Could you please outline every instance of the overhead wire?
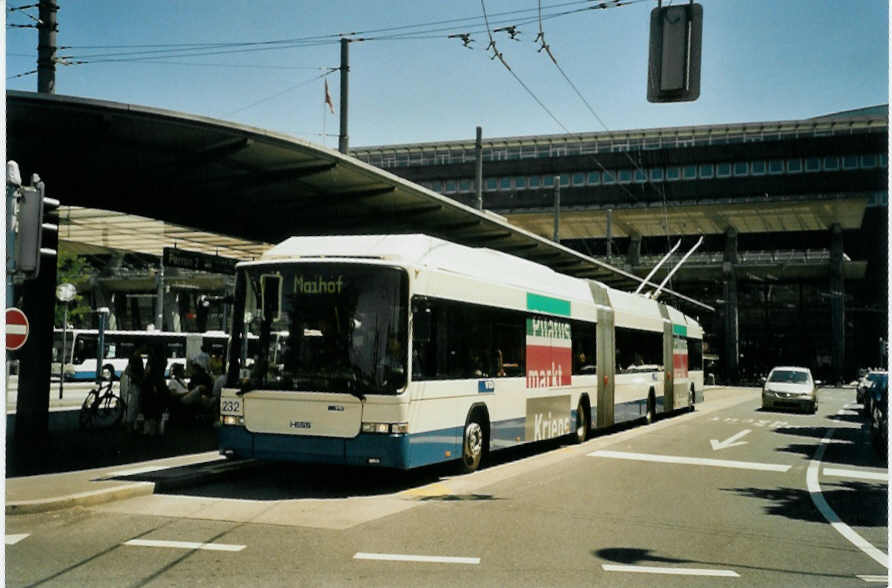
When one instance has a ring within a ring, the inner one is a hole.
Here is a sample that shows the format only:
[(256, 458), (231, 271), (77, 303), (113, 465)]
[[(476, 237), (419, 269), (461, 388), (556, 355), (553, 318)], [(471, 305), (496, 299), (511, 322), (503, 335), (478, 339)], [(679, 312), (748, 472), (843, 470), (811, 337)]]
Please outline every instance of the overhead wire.
[[(612, 132), (582, 93), (560, 65), (554, 54), (544, 40), (544, 31), (540, 20), (540, 34), (542, 46), (539, 51), (544, 49), (559, 72), (594, 117), (608, 133)], [(664, 218), (664, 228), (666, 233), (667, 243), (671, 243), (670, 228), (667, 197), (665, 191), (660, 187), (653, 183), (650, 177), (631, 156), (628, 151), (622, 151), (626, 158), (644, 177), (646, 181), (662, 199)], [(631, 191), (621, 184), (617, 184), (624, 188), (626, 192), (633, 200), (638, 201)], [(597, 158), (592, 157), (605, 173), (607, 171)], [(616, 6), (622, 5), (620, 1), (613, 0)]]
[(223, 113), (221, 116), (228, 116), (249, 109), (285, 94), (300, 87), (307, 85), (315, 81), (326, 77), (335, 71), (339, 71), (339, 68), (329, 68), (329, 71), (327, 71), (310, 79), (304, 80), (296, 84), (237, 109)]

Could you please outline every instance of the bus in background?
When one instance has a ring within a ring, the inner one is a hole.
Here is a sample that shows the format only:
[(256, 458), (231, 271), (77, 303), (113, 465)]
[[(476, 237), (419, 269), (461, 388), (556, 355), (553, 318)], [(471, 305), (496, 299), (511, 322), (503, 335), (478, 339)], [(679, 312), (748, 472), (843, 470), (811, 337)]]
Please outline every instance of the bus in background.
[[(203, 347), (211, 358), (217, 357), (221, 363), (217, 370), (222, 370), (228, 344), (228, 335), (220, 331), (197, 333), (154, 331), (131, 331), (105, 330), (104, 335), (104, 354), (103, 365), (109, 364), (114, 367), (116, 379), (120, 377), (133, 353), (139, 351), (145, 358), (151, 348), (162, 346), (167, 351), (167, 371), (175, 363), (185, 364), (187, 358), (198, 354)], [(63, 329), (54, 329), (52, 376), (57, 376), (61, 371), (66, 381), (93, 381), (96, 377), (98, 342), (98, 329), (65, 329), (65, 359), (61, 362)]]
[[(538, 264), (488, 249), (466, 247), (424, 235), (384, 235), (376, 236), (294, 237), (269, 250), (259, 261), (239, 263), (227, 381), (221, 396), (220, 452), (226, 456), (387, 467), (405, 469), (456, 459), (465, 471), (474, 471), (492, 450), (565, 436), (583, 442), (593, 430), (631, 419), (652, 420), (658, 414), (692, 407), (702, 388), (702, 330), (695, 319), (645, 296), (616, 291), (598, 282), (566, 276)], [(256, 347), (243, 343), (256, 336)]]

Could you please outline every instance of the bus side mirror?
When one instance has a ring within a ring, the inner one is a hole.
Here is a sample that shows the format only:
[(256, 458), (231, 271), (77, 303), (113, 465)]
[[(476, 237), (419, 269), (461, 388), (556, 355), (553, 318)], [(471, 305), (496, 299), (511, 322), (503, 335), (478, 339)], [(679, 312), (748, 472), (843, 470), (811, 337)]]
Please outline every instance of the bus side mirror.
[(282, 281), (280, 275), (262, 275), (261, 282), (262, 297), (261, 302), (262, 306), (261, 311), (264, 320), (275, 320), (279, 318), (280, 311), (281, 291)]
[(430, 307), (424, 307), (420, 308), (415, 308), (413, 312), (413, 337), (416, 342), (424, 343), (430, 341), (432, 328), (432, 315)]

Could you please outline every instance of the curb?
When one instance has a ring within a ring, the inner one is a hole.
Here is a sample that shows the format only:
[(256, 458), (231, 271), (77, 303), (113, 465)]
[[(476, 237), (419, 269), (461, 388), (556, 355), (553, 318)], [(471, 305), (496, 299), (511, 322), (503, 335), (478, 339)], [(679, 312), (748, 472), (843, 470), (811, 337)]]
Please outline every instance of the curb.
[(10, 515), (40, 513), (77, 506), (87, 506), (99, 504), (141, 496), (153, 494), (155, 490), (155, 482), (137, 482), (122, 486), (32, 501), (23, 501), (7, 503), (5, 507), (5, 514)]
[(90, 506), (137, 497), (172, 491), (218, 480), (238, 471), (246, 472), (263, 464), (259, 461), (251, 459), (237, 461), (217, 460), (206, 463), (206, 469), (154, 481), (131, 482), (114, 487), (31, 501), (8, 502), (4, 510), (7, 515), (34, 514), (69, 508), (75, 506)]

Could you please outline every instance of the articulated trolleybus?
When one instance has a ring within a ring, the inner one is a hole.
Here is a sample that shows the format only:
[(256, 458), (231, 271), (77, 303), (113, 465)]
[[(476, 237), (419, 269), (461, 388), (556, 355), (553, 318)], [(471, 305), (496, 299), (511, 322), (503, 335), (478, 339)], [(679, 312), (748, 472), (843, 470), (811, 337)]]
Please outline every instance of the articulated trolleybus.
[(458, 459), (466, 472), (475, 470), (489, 451), (564, 436), (582, 442), (593, 429), (639, 418), (648, 422), (658, 414), (692, 407), (702, 390), (702, 329), (696, 321), (653, 299), (608, 288), (599, 282), (565, 276), (541, 265), (492, 250), (466, 247), (424, 235), (294, 237), (269, 250), (259, 261), (239, 263), (227, 385), (221, 395), (220, 453), (232, 457), (380, 466), (405, 469)]

